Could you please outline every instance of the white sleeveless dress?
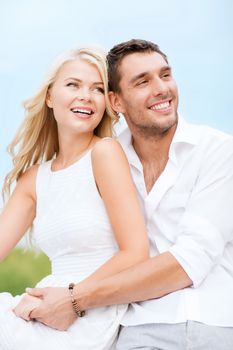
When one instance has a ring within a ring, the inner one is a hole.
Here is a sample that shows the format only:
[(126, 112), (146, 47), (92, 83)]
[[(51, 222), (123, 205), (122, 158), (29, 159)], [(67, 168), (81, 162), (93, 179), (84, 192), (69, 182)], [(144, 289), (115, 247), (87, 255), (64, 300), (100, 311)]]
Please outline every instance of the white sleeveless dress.
[[(102, 200), (97, 190), (92, 170), (91, 151), (88, 151), (80, 160), (67, 168), (56, 172), (51, 171), (51, 160), (39, 166), (36, 185), (37, 197), (37, 212), (33, 227), (33, 238), (45, 254), (50, 258), (52, 266), (52, 274), (38, 282), (37, 287), (55, 286), (60, 287), (68, 287), (70, 282), (76, 283), (87, 277), (117, 252), (117, 247), (109, 220)], [(88, 310), (85, 317), (77, 319), (67, 331), (61, 331), (55, 330), (35, 321), (26, 321), (15, 316), (11, 309), (20, 301), (21, 296), (14, 297), (8, 293), (0, 293), (0, 350), (83, 350), (107, 350), (114, 349), (114, 343), (116, 339), (120, 322), (127, 309), (127, 305), (112, 306)]]

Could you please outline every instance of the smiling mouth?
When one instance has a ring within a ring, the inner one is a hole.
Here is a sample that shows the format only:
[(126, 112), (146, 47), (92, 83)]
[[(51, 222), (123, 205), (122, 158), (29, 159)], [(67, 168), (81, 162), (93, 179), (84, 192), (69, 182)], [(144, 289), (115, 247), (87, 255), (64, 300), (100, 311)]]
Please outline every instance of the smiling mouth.
[(94, 113), (93, 111), (88, 109), (89, 110), (78, 108), (72, 108), (71, 111), (76, 114), (81, 114), (89, 116), (93, 114)]
[(168, 100), (154, 104), (150, 107), (149, 108), (150, 110), (162, 112), (166, 112), (170, 110), (171, 108), (171, 101), (173, 100)]

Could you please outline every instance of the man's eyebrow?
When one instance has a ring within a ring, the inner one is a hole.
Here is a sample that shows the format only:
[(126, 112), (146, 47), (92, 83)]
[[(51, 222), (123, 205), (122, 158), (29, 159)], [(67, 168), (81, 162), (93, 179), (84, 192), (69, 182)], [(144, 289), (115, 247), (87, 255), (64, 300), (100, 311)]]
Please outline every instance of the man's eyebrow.
[(162, 67), (160, 71), (162, 72), (167, 71), (171, 72), (172, 68), (171, 70), (171, 66), (165, 66), (163, 67)]
[[(146, 71), (144, 72), (143, 72), (135, 76), (130, 80), (130, 84), (132, 84), (136, 82), (138, 80), (146, 76), (151, 74), (150, 72)], [(169, 72), (171, 71), (171, 67), (167, 65), (160, 68), (160, 73), (163, 73), (165, 71), (169, 71)]]
[(131, 79), (129, 83), (132, 84), (136, 82), (138, 80), (144, 77), (150, 73), (146, 71), (147, 72), (143, 72), (135, 76)]

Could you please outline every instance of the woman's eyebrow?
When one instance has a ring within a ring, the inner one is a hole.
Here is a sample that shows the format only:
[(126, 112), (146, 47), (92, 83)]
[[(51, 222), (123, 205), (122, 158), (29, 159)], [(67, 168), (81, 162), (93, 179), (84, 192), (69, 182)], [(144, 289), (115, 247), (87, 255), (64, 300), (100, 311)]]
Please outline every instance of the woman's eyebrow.
[[(78, 82), (82, 82), (82, 80), (78, 78), (74, 77), (69, 77), (65, 79), (65, 81), (69, 80), (73, 80)], [(93, 85), (103, 85), (105, 84), (101, 81), (96, 81), (98, 82), (93, 82)]]

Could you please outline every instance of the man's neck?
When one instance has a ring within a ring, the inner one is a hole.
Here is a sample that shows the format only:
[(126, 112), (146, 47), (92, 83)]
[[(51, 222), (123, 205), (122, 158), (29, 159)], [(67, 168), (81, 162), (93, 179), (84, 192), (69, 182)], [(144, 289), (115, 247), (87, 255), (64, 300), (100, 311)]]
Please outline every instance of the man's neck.
[(162, 135), (156, 135), (153, 137), (149, 137), (147, 138), (137, 133), (132, 132), (132, 140), (133, 146), (143, 166), (144, 177), (147, 191), (149, 193), (157, 179), (163, 171), (167, 163), (169, 155), (169, 151), (172, 140), (176, 129), (176, 125), (170, 129)]
[(135, 131), (131, 130), (132, 136), (132, 143), (135, 150), (138, 156), (142, 163), (147, 162), (145, 163), (152, 162), (156, 159), (164, 158), (168, 157), (170, 147), (177, 125), (175, 125), (166, 132), (162, 134), (146, 137), (144, 134), (143, 136), (139, 133)]

